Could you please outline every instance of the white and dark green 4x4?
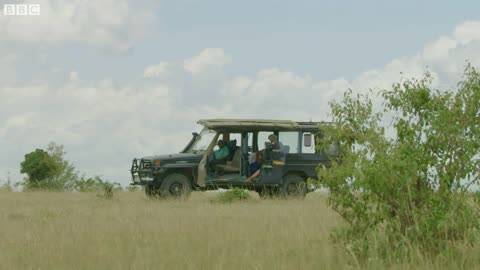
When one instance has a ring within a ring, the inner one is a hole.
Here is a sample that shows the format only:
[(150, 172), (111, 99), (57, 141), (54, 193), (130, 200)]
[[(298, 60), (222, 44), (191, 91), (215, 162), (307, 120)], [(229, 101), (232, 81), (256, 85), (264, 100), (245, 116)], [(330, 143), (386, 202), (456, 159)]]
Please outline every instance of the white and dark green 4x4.
[[(193, 133), (193, 137), (184, 150), (176, 154), (152, 156), (133, 160), (131, 170), (133, 185), (144, 185), (147, 196), (160, 197), (188, 197), (192, 190), (205, 190), (224, 189), (239, 187), (257, 191), (263, 198), (277, 194), (286, 196), (303, 197), (311, 190), (306, 183), (307, 178), (316, 179), (316, 167), (321, 164), (329, 167), (330, 157), (326, 152), (316, 150), (316, 140), (321, 137), (322, 128), (329, 124), (321, 122), (298, 122), (286, 120), (268, 120), (211, 119), (198, 121), (204, 127), (200, 133)], [(284, 155), (281, 162), (264, 161), (260, 167), (260, 175), (251, 182), (244, 182), (250, 175), (250, 164), (256, 153), (262, 150), (270, 134), (275, 134), (283, 145), (282, 151)], [(213, 152), (217, 142), (221, 138), (229, 148), (230, 152), (225, 165), (216, 165), (217, 173), (209, 173), (209, 157)], [(335, 151), (331, 151), (330, 155), (336, 155)]]

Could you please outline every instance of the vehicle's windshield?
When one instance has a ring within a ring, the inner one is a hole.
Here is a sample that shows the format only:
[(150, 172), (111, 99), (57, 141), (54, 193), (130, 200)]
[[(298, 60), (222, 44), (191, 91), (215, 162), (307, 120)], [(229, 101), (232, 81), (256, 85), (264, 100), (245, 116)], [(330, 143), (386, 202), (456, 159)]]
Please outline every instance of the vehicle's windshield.
[(194, 142), (188, 150), (187, 152), (195, 152), (204, 151), (206, 150), (216, 134), (216, 132), (215, 131), (204, 128), (197, 136), (196, 140)]

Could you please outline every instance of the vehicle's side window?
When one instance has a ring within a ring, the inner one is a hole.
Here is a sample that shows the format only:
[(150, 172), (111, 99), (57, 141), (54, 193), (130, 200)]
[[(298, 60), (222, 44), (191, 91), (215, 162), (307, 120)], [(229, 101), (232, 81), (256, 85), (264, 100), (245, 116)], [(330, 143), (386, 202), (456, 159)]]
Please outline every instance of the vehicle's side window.
[(230, 133), (229, 136), (230, 134), (229, 139), (229, 141), (236, 140), (238, 148), (241, 144), (241, 134), (239, 133)]
[[(240, 146), (241, 142), (241, 133), (227, 133), (225, 134), (224, 134), (223, 138), (225, 141), (229, 141), (236, 140), (237, 142), (237, 146)], [(247, 134), (248, 138), (248, 145), (249, 147), (253, 145), (252, 143), (253, 141), (253, 133), (249, 133)]]
[(315, 135), (309, 132), (305, 132), (302, 136), (302, 153), (314, 153), (316, 152), (315, 147)]
[(279, 132), (279, 140), (284, 146), (284, 151), (287, 153), (298, 153), (300, 152), (299, 143), (298, 132), (294, 131), (292, 132), (288, 131), (290, 132)]
[(190, 148), (190, 151), (205, 151), (208, 147), (215, 136), (216, 132), (212, 130), (204, 129), (204, 131), (203, 129), (197, 138), (197, 139), (192, 145)]
[[(224, 133), (222, 138), (227, 143), (235, 140), (236, 141), (236, 145), (238, 148), (241, 147), (242, 140), (242, 136), (241, 133)], [(248, 145), (247, 145), (250, 152), (253, 147), (253, 133), (249, 132), (251, 133), (247, 133), (248, 143)]]
[(253, 134), (254, 133), (250, 132), (247, 134), (248, 140), (248, 148), (249, 150), (247, 151), (252, 152), (253, 150)]
[(261, 150), (265, 148), (265, 142), (269, 142), (268, 137), (269, 135), (273, 133), (274, 132), (268, 132), (262, 131), (258, 133), (258, 149)]

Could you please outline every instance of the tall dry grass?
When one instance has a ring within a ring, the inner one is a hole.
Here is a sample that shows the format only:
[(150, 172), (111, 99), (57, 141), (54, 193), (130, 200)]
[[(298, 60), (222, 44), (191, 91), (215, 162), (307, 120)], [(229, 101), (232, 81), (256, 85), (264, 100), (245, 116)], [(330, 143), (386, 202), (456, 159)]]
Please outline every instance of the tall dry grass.
[[(229, 204), (211, 203), (215, 193), (196, 193), (186, 202), (148, 200), (141, 192), (117, 193), (112, 200), (101, 199), (94, 194), (76, 193), (32, 193), (0, 192), (0, 269), (354, 269), (358, 267), (348, 253), (334, 247), (329, 239), (329, 231), (340, 224), (340, 220), (325, 204), (325, 194), (309, 194), (305, 201), (261, 200), (255, 194), (251, 201)], [(402, 262), (388, 267), (394, 269), (435, 269), (456, 267), (457, 262), (430, 261), (422, 257), (416, 262)], [(383, 269), (387, 266), (373, 259), (366, 269)]]

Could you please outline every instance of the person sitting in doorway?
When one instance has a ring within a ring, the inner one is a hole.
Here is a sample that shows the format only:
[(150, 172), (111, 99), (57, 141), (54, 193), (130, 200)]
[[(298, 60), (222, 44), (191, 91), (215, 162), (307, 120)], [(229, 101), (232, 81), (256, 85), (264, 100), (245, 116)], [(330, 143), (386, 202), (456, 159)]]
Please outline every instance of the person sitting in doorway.
[(222, 139), (217, 142), (217, 147), (218, 145), (219, 149), (214, 151), (209, 157), (209, 165), (210, 171), (214, 171), (215, 165), (224, 164), (226, 164), (227, 158), (229, 156), (230, 152), (229, 148), (227, 146)]
[(224, 160), (229, 156), (230, 152), (229, 148), (227, 146), (222, 139), (217, 142), (217, 146), (220, 148), (217, 150), (216, 150), (213, 152), (214, 156), (214, 160)]
[(263, 162), (263, 152), (261, 151), (256, 154), (257, 157), (255, 161), (250, 164), (249, 173), (250, 176), (244, 181), (246, 182), (250, 182), (256, 177), (260, 174), (260, 169)]

